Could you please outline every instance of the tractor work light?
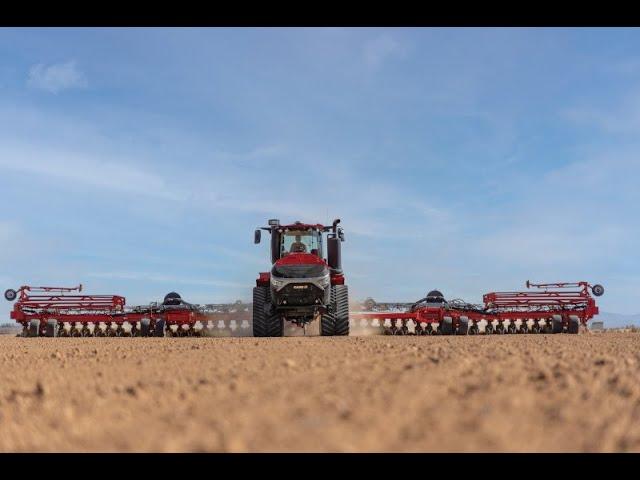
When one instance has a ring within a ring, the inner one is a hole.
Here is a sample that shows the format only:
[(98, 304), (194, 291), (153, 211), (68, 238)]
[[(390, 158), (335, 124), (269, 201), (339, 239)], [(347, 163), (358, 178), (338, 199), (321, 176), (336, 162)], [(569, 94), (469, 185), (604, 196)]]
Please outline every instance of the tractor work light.
[(279, 226), (280, 224), (279, 219), (269, 219), (268, 222), (269, 225), (272, 226)]
[(277, 290), (278, 290), (284, 286), (286, 282), (284, 280), (280, 280), (271, 276), (270, 281), (271, 285)]
[(330, 285), (330, 274), (328, 273), (319, 281), (320, 285), (324, 288)]

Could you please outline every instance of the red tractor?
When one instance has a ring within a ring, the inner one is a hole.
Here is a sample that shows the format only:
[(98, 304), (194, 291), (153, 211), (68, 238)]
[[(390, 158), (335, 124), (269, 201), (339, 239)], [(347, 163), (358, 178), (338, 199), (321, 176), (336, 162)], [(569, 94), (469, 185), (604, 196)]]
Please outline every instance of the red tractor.
[[(270, 272), (260, 272), (253, 293), (253, 334), (257, 337), (283, 336), (285, 321), (290, 321), (299, 326), (303, 326), (316, 319), (320, 319), (320, 334), (324, 336), (349, 335), (349, 310), (348, 291), (341, 265), (341, 242), (345, 240), (342, 228), (338, 227), (340, 220), (336, 219), (331, 226), (296, 222), (290, 225), (281, 225), (278, 219), (270, 219), (267, 226), (255, 230), (255, 244), (261, 243), (261, 230), (267, 230), (271, 236), (271, 255), (272, 267)], [(323, 233), (326, 233), (327, 249), (326, 260), (323, 253)]]

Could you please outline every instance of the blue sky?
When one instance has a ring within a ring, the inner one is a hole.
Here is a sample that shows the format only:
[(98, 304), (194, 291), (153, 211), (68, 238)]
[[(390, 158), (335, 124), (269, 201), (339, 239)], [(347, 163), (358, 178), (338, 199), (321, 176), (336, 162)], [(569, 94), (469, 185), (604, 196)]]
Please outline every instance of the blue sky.
[[(0, 29), (0, 284), (5, 288), (26, 284), (73, 285), (82, 282), (88, 292), (125, 294), (129, 304), (148, 303), (175, 289), (192, 302), (249, 300), (257, 272), (268, 267), (267, 243), (253, 246), (253, 230), (269, 218), (326, 222), (340, 216), (345, 229), (344, 264), (353, 297), (406, 301), (418, 299), (431, 288), (478, 303), (487, 291), (521, 289), (526, 281), (590, 281), (604, 284), (606, 292), (599, 302), (605, 311), (637, 314), (640, 258), (637, 252), (640, 157), (640, 29), (342, 29), (179, 29)], [(11, 304), (1, 303), (0, 314), (5, 318)]]

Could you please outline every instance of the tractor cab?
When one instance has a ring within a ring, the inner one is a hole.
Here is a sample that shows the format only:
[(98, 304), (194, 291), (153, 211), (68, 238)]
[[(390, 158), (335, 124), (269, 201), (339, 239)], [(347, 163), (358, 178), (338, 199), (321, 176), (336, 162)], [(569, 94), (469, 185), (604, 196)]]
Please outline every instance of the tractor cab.
[(295, 226), (289, 226), (284, 228), (280, 235), (279, 247), (280, 251), (280, 259), (290, 254), (303, 253), (307, 253), (321, 258), (323, 257), (322, 240), (322, 233), (314, 226), (310, 226), (306, 228)]
[[(337, 226), (340, 220), (336, 219), (331, 226), (324, 226), (320, 224), (307, 224), (297, 221), (289, 225), (281, 225), (278, 219), (273, 219), (268, 221), (269, 227), (263, 227), (255, 231), (254, 243), (260, 243), (262, 230), (268, 231), (271, 235), (271, 260), (274, 265), (290, 256), (284, 263), (315, 264), (320, 260), (326, 264), (334, 274), (341, 274), (341, 247), (340, 242), (344, 241), (344, 233), (341, 227)], [(323, 233), (327, 233), (327, 249), (325, 258)]]

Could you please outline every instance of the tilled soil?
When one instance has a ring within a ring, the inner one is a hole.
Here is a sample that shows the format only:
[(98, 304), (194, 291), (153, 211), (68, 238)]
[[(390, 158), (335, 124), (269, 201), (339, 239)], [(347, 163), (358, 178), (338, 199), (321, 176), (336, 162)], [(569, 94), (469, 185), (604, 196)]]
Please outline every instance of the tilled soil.
[(640, 333), (570, 335), (514, 335), (483, 337), (388, 337), (384, 336), (325, 338), (30, 338), (0, 337), (0, 451), (230, 451), (234, 452), (309, 451), (414, 451), (429, 452), (450, 451), (493, 452), (640, 451)]

